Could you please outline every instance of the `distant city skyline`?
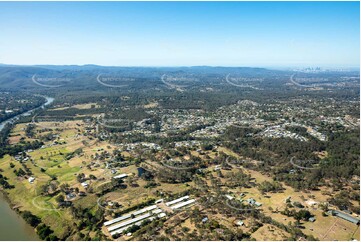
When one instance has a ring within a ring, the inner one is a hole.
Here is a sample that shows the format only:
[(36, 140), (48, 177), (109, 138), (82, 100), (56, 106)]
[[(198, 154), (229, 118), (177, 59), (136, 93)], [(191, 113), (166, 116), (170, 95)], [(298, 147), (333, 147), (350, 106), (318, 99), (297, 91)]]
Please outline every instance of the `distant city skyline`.
[(198, 66), (203, 65), (214, 66), (285, 67), (309, 67), (334, 68), (360, 67), (360, 2), (354, 2), (0, 2), (0, 63), (20, 65), (78, 65), (91, 64), (107, 66)]

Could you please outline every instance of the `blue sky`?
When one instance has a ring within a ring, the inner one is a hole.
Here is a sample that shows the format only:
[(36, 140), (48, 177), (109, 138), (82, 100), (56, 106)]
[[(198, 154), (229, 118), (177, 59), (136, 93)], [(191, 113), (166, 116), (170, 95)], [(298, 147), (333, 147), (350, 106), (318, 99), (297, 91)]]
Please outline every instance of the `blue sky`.
[(0, 2), (0, 63), (13, 64), (88, 64), (130, 66), (179, 66), (202, 65), (240, 66), (285, 67), (305, 66), (342, 67), (359, 66), (360, 58), (360, 29), (359, 2)]

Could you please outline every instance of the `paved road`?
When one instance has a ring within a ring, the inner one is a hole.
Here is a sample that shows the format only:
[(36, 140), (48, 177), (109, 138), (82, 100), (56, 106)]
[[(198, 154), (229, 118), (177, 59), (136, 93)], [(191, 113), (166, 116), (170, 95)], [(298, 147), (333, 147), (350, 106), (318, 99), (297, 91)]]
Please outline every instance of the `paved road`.
[(314, 85), (310, 86), (311, 85), (306, 85), (298, 83), (296, 81), (295, 82), (293, 78), (295, 75), (294, 73), (290, 78), (290, 80), (293, 84), (298, 86), (301, 87), (308, 87), (309, 88), (310, 87), (314, 87)]

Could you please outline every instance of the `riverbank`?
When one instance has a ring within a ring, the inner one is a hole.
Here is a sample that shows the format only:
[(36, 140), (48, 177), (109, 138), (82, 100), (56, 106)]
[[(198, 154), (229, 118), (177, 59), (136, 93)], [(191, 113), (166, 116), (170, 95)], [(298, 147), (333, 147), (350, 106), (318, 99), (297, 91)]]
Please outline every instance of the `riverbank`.
[(24, 219), (15, 211), (11, 209), (10, 204), (7, 200), (3, 193), (5, 191), (0, 191), (0, 240), (3, 241), (40, 241), (33, 227), (26, 223)]
[[(0, 241), (40, 241), (33, 227), (26, 223), (26, 221), (15, 211), (16, 207), (12, 207), (12, 203), (6, 195), (6, 191), (1, 189), (0, 192)], [(0, 131), (4, 128), (7, 123), (10, 123), (15, 121), (22, 117), (31, 115), (33, 112), (50, 104), (55, 100), (51, 97), (44, 97), (47, 101), (41, 105), (37, 107), (17, 115), (4, 121), (0, 123)]]
[(43, 104), (37, 107), (22, 113), (15, 116), (4, 121), (0, 123), (0, 131), (4, 128), (6, 124), (17, 120), (18, 119), (23, 116), (28, 116), (36, 110), (41, 109), (39, 108), (44, 108), (46, 106), (50, 104), (54, 101), (54, 98), (45, 96), (44, 97), (46, 100), (47, 101)]

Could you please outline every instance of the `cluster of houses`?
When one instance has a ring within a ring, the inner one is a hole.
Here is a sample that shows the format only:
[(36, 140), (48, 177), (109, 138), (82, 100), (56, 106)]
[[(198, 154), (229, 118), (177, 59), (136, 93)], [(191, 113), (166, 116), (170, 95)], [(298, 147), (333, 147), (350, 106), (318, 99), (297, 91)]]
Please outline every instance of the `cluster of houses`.
[(191, 206), (195, 203), (196, 199), (192, 199), (188, 196), (184, 196), (177, 199), (167, 202), (165, 202), (161, 199), (157, 201), (152, 205), (123, 215), (114, 219), (104, 222), (104, 226), (107, 232), (112, 236), (116, 236), (121, 234), (129, 228), (134, 225), (141, 226), (144, 221), (147, 220), (151, 221), (155, 219), (166, 217), (168, 212), (173, 212), (179, 209)]
[[(262, 206), (262, 203), (258, 202), (253, 198), (249, 198), (245, 200), (242, 198), (247, 195), (243, 194), (245, 193), (241, 193), (240, 196), (239, 202), (241, 203), (245, 202), (249, 205), (253, 206), (258, 207)], [(232, 196), (227, 194), (227, 195), (224, 196), (229, 200), (231, 200), (236, 199)]]
[[(127, 174), (123, 173), (125, 174), (121, 174), (114, 176), (113, 175), (113, 179), (123, 179), (129, 176), (129, 174)], [(83, 188), (86, 189), (89, 187), (89, 183), (86, 181), (80, 183)]]
[(225, 126), (221, 124), (216, 124), (213, 126), (208, 126), (199, 130), (197, 130), (193, 132), (190, 134), (192, 137), (199, 138), (212, 138), (217, 137), (224, 133), (225, 129)]
[(191, 140), (187, 141), (182, 141), (174, 142), (174, 146), (177, 147), (191, 147), (200, 146), (201, 144), (201, 142), (196, 140)]
[(139, 143), (122, 144), (119, 145), (119, 148), (120, 150), (129, 151), (133, 150), (137, 148), (145, 148), (157, 150), (162, 150), (162, 147), (159, 145), (155, 143), (143, 142), (137, 142)]
[(276, 125), (274, 126), (268, 127), (259, 134), (263, 136), (263, 137), (276, 138), (289, 138), (294, 139), (305, 142), (306, 141), (308, 141), (308, 139), (298, 134), (290, 132), (290, 131), (283, 129), (285, 128), (281, 125)]
[(332, 124), (336, 124), (341, 125), (345, 127), (355, 128), (359, 127), (360, 121), (360, 119), (356, 118), (350, 118), (349, 116), (341, 117), (328, 117), (320, 116), (320, 121), (323, 122)]
[[(247, 100), (243, 100), (234, 105), (221, 107), (215, 112), (210, 115), (205, 115), (203, 110), (194, 110), (185, 112), (177, 110), (147, 110), (150, 114), (162, 116), (161, 128), (157, 135), (166, 135), (170, 131), (186, 129), (195, 125), (207, 125), (203, 129), (197, 130), (190, 134), (194, 137), (216, 137), (223, 133), (230, 126), (247, 126), (255, 128), (265, 128), (261, 134), (263, 137), (280, 138), (290, 138), (302, 141), (308, 141), (308, 139), (296, 133), (291, 132), (285, 129), (285, 127), (294, 125), (307, 128), (307, 133), (322, 141), (327, 141), (327, 136), (319, 132), (317, 126), (313, 127), (306, 126), (296, 122), (289, 122), (283, 118), (283, 115), (276, 115), (281, 113), (293, 117), (300, 113), (310, 113), (315, 114), (311, 108), (305, 107), (292, 106), (288, 103), (260, 104)], [(147, 119), (136, 123), (135, 130), (123, 132), (126, 134), (132, 135), (134, 131), (148, 135), (155, 135), (154, 131), (147, 130)], [(347, 125), (346, 123), (358, 123), (350, 118), (345, 119), (338, 117), (334, 120), (330, 116), (331, 121), (339, 123), (343, 125)], [(272, 112), (276, 116), (282, 117), (273, 121), (263, 119), (262, 116), (269, 112)], [(323, 118), (322, 121), (324, 121), (329, 118)], [(255, 108), (255, 106), (260, 106), (260, 108)], [(126, 149), (133, 149), (131, 147)]]
[(16, 155), (14, 157), (15, 160), (21, 162), (26, 162), (32, 158), (26, 153), (29, 153), (33, 151), (33, 150), (30, 149), (25, 152), (20, 152)]
[(163, 116), (161, 124), (161, 132), (165, 132), (175, 130), (180, 130), (185, 129), (192, 126), (196, 124), (201, 125), (201, 124), (205, 125), (209, 123), (209, 118), (205, 117), (203, 113), (199, 110), (192, 110), (192, 112), (186, 113), (178, 113), (177, 110), (173, 110), (173, 114), (168, 114)]
[[(330, 215), (338, 217), (347, 221), (358, 225), (360, 223), (360, 219), (351, 215), (352, 213), (349, 211), (343, 211), (343, 212), (333, 209), (329, 209), (327, 212), (328, 215)], [(304, 205), (297, 201), (296, 201), (292, 203), (296, 207), (301, 209), (305, 207)], [(312, 200), (305, 202), (312, 207), (315, 207), (313, 206), (318, 204), (318, 203)], [(291, 198), (290, 196), (285, 199), (285, 203), (291, 203)], [(309, 218), (308, 221), (312, 222), (316, 221), (316, 218), (313, 216)]]
[(13, 158), (16, 158), (14, 159), (20, 162), (25, 162), (29, 160), (31, 158), (28, 156), (17, 155)]
[[(66, 142), (64, 141), (55, 141), (49, 144), (43, 145), (39, 148), (42, 149), (43, 149), (51, 147), (57, 145), (63, 144)], [(58, 137), (58, 135), (53, 135), (53, 139), (54, 138)]]
[[(262, 206), (262, 203), (258, 202), (253, 198), (250, 198), (245, 201), (250, 205), (258, 207)], [(241, 200), (240, 200), (241, 202), (243, 201)]]
[(307, 127), (309, 128), (307, 130), (308, 134), (309, 134), (314, 137), (320, 140), (321, 141), (327, 141), (327, 136), (319, 132), (315, 129)]

